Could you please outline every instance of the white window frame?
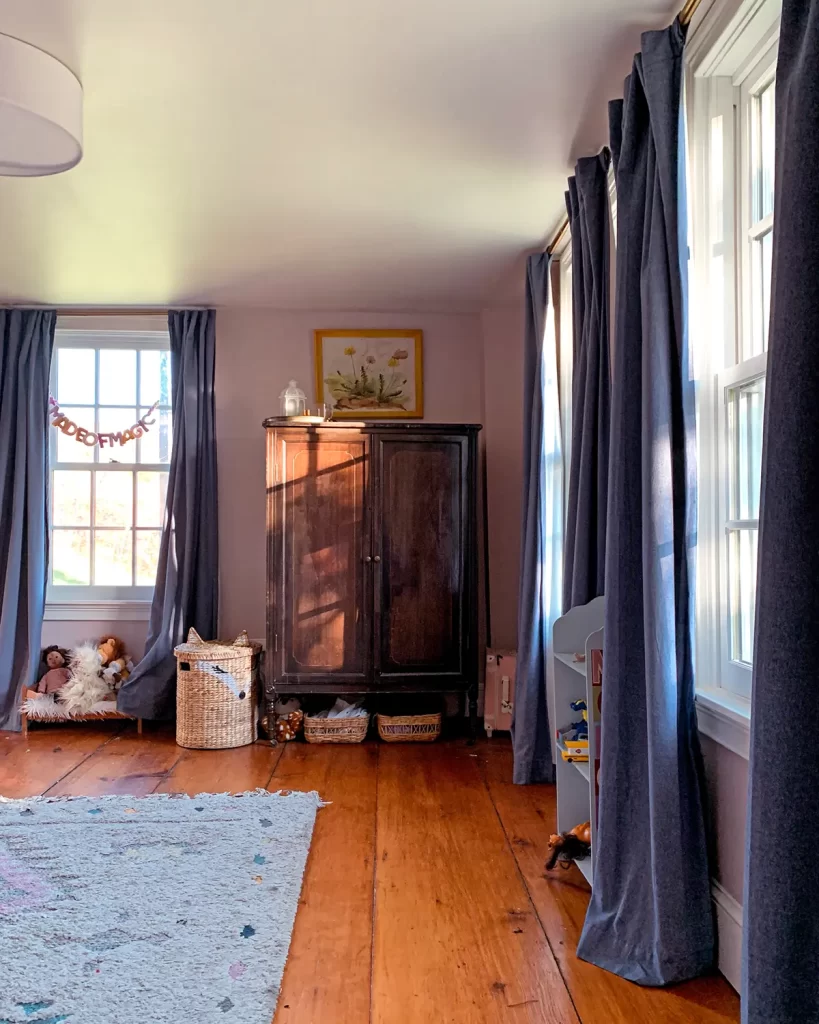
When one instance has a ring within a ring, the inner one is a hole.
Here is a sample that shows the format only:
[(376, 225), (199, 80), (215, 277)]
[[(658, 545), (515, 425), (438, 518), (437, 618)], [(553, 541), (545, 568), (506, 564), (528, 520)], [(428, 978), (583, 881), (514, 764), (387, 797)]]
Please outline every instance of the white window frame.
[[(55, 585), (51, 581), (51, 564), (49, 564), (45, 616), (47, 620), (86, 620), (107, 619), (141, 621), (148, 620), (154, 586)], [(170, 341), (167, 329), (139, 330), (96, 328), (68, 329), (57, 326), (51, 372), (51, 391), (57, 397), (58, 352), (61, 348), (130, 349), (139, 351), (170, 351)], [(56, 470), (92, 470), (91, 510), (93, 523), (94, 496), (93, 481), (95, 471), (122, 471), (131, 474), (137, 471), (169, 473), (170, 463), (57, 462), (57, 430), (49, 428), (49, 496), (53, 491), (52, 473)], [(99, 359), (97, 355), (97, 364), (95, 406), (85, 406), (92, 420), (99, 402)], [(135, 534), (140, 529), (136, 524), (136, 508), (134, 508), (131, 530)], [(171, 402), (157, 406), (157, 412), (172, 410)], [(93, 567), (93, 544), (94, 532), (92, 526), (90, 559)], [(54, 532), (53, 516), (49, 509), (50, 534)], [(72, 403), (63, 403), (68, 407), (83, 407)], [(136, 558), (136, 544), (133, 549)]]
[[(752, 330), (751, 247), (750, 116), (754, 98), (774, 76), (781, 7), (779, 0), (727, 0), (723, 3), (703, 4), (690, 33), (686, 57), (686, 109), (688, 130), (691, 270), (691, 334), (696, 374), (699, 502), (696, 628), (696, 678), (698, 706), (711, 709), (716, 715), (713, 735), (723, 743), (727, 734), (734, 739), (726, 744), (747, 757), (747, 731), (750, 712), (751, 666), (731, 659), (732, 616), (728, 569), (729, 527), (755, 525), (729, 521), (729, 470), (728, 399), (732, 389), (766, 374), (766, 353), (743, 359), (742, 339), (746, 330)], [(722, 146), (722, 204), (718, 203), (711, 179), (711, 147)], [(723, 260), (723, 290), (719, 291), (712, 260)], [(712, 137), (712, 119), (722, 116), (721, 126)], [(739, 724), (745, 735), (735, 732)]]

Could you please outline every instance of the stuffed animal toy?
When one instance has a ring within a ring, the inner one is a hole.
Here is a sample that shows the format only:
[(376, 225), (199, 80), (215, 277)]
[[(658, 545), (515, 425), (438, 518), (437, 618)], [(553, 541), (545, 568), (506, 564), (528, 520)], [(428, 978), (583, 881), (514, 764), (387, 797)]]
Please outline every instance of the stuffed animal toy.
[(115, 699), (111, 684), (103, 677), (101, 656), (97, 644), (90, 642), (77, 646), (69, 663), (71, 677), (60, 692), (61, 702), (66, 705), (68, 711), (74, 714), (85, 714), (91, 711), (94, 705), (102, 701)]
[(295, 739), (297, 735), (302, 729), (304, 715), (301, 710), (294, 710), (285, 715), (276, 714), (275, 731), (275, 737), (278, 742), (286, 742)]
[(569, 831), (558, 835), (554, 834), (550, 836), (549, 845), (552, 852), (545, 866), (547, 870), (552, 870), (559, 862), (560, 868), (567, 869), (574, 860), (584, 859), (591, 853), (591, 831), (590, 820), (575, 826)]
[(102, 669), (103, 676), (109, 683), (114, 690), (118, 690), (123, 682), (128, 678), (133, 667), (133, 663), (127, 656), (124, 642), (116, 637), (107, 637), (101, 641), (98, 648)]
[(43, 650), (41, 661), (47, 669), (33, 689), (27, 689), (26, 698), (38, 698), (42, 696), (58, 694), (69, 680), (70, 672), (67, 666), (69, 658), (69, 651), (54, 645)]

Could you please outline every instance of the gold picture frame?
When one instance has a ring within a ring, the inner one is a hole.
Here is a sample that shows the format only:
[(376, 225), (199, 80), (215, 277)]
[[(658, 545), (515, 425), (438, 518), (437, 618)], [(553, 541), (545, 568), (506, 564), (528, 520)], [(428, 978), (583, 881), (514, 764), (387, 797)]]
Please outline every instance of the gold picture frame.
[(423, 334), (421, 330), (399, 329), (344, 330), (314, 330), (316, 401), (333, 406), (333, 419), (398, 419), (423, 418)]

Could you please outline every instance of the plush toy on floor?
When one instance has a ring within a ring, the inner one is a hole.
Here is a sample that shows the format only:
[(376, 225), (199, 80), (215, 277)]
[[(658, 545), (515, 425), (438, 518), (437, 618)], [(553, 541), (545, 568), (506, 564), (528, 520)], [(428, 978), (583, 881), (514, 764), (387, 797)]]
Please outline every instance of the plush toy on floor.
[(300, 710), (295, 710), (283, 715), (277, 714), (275, 724), (275, 737), (279, 743), (294, 740), (303, 727), (303, 712)]
[(575, 826), (568, 832), (550, 835), (549, 846), (552, 852), (545, 866), (547, 870), (552, 870), (558, 863), (562, 869), (568, 869), (572, 862), (589, 856), (591, 849), (591, 831), (590, 820)]
[(45, 666), (46, 670), (36, 685), (26, 691), (26, 697), (30, 699), (38, 699), (45, 696), (58, 694), (63, 688), (70, 678), (70, 672), (67, 667), (69, 660), (70, 652), (53, 644), (42, 652), (41, 663)]

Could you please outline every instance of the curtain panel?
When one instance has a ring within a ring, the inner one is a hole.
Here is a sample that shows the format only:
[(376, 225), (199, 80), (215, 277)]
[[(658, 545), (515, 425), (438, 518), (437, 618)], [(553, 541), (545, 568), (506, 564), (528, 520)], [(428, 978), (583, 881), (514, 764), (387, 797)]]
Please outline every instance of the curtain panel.
[(0, 584), (3, 590), (0, 611), (0, 729), (20, 729), (21, 688), (34, 684), (39, 665), (48, 565), (48, 510), (49, 482), (48, 457), (48, 402), (50, 369), (56, 323), (56, 311), (0, 309)]
[(124, 713), (147, 719), (171, 719), (175, 712), (176, 684), (176, 660), (172, 649), (184, 639), (191, 625), (205, 638), (215, 638), (217, 629), (219, 567), (216, 441), (214, 415), (215, 314), (213, 310), (171, 311), (169, 315), (173, 398), (173, 437), (165, 516), (145, 654), (119, 692), (117, 706)]
[(563, 474), (559, 406), (557, 345), (553, 317), (548, 317), (550, 260), (545, 252), (530, 256), (527, 263), (525, 332), (524, 339), (523, 520), (515, 703), (512, 730), (514, 759), (513, 782), (520, 784), (555, 781), (548, 704), (552, 627), (560, 611), (562, 558)]
[(572, 240), (573, 310), (572, 437), (564, 554), (563, 589), (563, 612), (587, 602), (604, 593), (610, 414), (609, 302), (610, 298), (610, 221), (608, 184), (609, 152), (605, 150), (600, 155), (579, 160), (566, 196)]
[[(819, 839), (816, 792), (819, 775), (819, 748), (812, 739), (819, 729), (819, 456), (819, 296), (817, 281), (819, 259), (819, 0), (785, 0), (782, 11), (776, 84), (776, 151), (771, 306), (764, 428), (749, 778), (749, 803), (744, 917), (743, 1024), (816, 1024), (819, 1020), (819, 895), (816, 884), (816, 850)], [(783, 728), (796, 721), (807, 740), (795, 756), (782, 756)]]
[(611, 114), (621, 127), (611, 135), (617, 176), (618, 215), (611, 429), (605, 575), (605, 639), (598, 841), (592, 897), (578, 948), (579, 957), (642, 985), (665, 985), (695, 976), (713, 965), (713, 927), (703, 810), (701, 765), (694, 706), (692, 640), (694, 542), (696, 529), (694, 407), (685, 328), (685, 178), (682, 172), (681, 84), (684, 32), (678, 21), (666, 30), (645, 33), (623, 94)]

